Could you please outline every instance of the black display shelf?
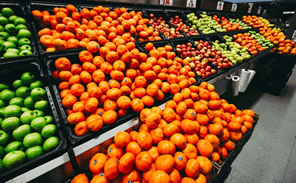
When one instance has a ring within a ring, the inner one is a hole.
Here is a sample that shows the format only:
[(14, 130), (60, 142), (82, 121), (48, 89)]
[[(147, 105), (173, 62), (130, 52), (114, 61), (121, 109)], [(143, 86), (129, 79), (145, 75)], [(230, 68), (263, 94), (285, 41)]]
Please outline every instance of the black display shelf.
[[(21, 3), (12, 1), (7, 1), (9, 2), (0, 2), (0, 9), (4, 8), (5, 7), (9, 7), (13, 10), (15, 15), (23, 18), (27, 21), (26, 25), (28, 29), (31, 33), (31, 37), (29, 38), (31, 42), (30, 46), (32, 47), (32, 55), (21, 56), (8, 58), (1, 58), (0, 61), (4, 63), (16, 60), (26, 59), (30, 58), (34, 58), (38, 56), (36, 44), (34, 37), (34, 33), (30, 23), (30, 21), (28, 21), (28, 17), (24, 7)], [(16, 34), (12, 34), (9, 36), (16, 36)]]
[[(19, 79), (24, 72), (30, 72), (35, 75), (36, 79), (42, 81), (47, 95), (45, 99), (49, 102), (50, 106), (44, 111), (45, 115), (49, 115), (53, 116), (54, 120), (54, 124), (56, 124), (57, 128), (56, 136), (58, 137), (60, 141), (58, 146), (53, 150), (44, 154), (37, 158), (29, 161), (26, 161), (22, 164), (18, 166), (11, 169), (5, 170), (0, 173), (0, 178), (3, 182), (13, 178), (17, 175), (24, 173), (29, 170), (34, 168), (38, 165), (42, 164), (59, 156), (66, 152), (67, 148), (66, 139), (65, 139), (62, 131), (58, 114), (53, 99), (51, 84), (47, 82), (44, 76), (44, 73), (41, 67), (40, 63), (38, 59), (26, 59), (26, 60), (10, 62), (8, 63), (0, 63), (0, 75), (2, 79), (1, 83), (5, 83), (12, 87), (13, 81)], [(44, 143), (44, 138), (43, 141)]]
[[(34, 35), (35, 40), (37, 44), (36, 45), (38, 48), (39, 54), (42, 56), (56, 55), (66, 53), (70, 53), (85, 50), (86, 48), (69, 49), (65, 50), (58, 50), (54, 52), (46, 52), (46, 47), (42, 45), (39, 39), (38, 32), (43, 29), (39, 26), (39, 22), (35, 20), (31, 13), (34, 10), (44, 11), (48, 11), (52, 16), (53, 14), (53, 8), (58, 7), (62, 7), (64, 8), (69, 4), (65, 3), (43, 2), (37, 1), (36, 1), (32, 1), (28, 3), (27, 8), (28, 19), (31, 21), (32, 30), (33, 30), (32, 34)], [(73, 5), (77, 8), (77, 12), (78, 10), (79, 12), (80, 8), (78, 5), (72, 4)]]
[[(176, 10), (165, 10), (165, 14), (166, 13), (168, 17), (173, 18), (175, 18), (175, 16), (179, 16), (182, 20), (182, 22), (191, 28), (191, 26), (188, 21), (187, 17), (183, 12)], [(185, 37), (194, 37), (192, 36), (196, 37), (199, 36), (204, 35), (200, 30), (196, 29), (198, 31), (199, 35), (194, 35), (190, 36), (188, 35), (183, 31), (182, 31), (185, 35)]]

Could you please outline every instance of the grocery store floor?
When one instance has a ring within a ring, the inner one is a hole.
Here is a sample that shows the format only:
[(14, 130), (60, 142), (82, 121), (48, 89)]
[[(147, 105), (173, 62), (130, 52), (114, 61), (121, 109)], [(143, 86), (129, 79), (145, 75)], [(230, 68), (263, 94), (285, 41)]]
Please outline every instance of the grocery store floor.
[(293, 74), (279, 96), (276, 96), (265, 93), (255, 89), (248, 89), (245, 93), (241, 94), (237, 97), (231, 97), (231, 101), (236, 104), (238, 108), (242, 109), (249, 108), (253, 109), (260, 117), (257, 125), (250, 139), (240, 153), (237, 158), (233, 163), (231, 172), (225, 182), (226, 183), (295, 183), (296, 181), (296, 100), (296, 69), (294, 68)]

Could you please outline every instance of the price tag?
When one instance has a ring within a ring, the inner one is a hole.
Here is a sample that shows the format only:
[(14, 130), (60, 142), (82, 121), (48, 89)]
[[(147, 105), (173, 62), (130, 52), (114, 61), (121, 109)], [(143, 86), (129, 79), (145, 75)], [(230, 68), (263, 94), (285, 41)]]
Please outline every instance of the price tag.
[(217, 10), (223, 10), (224, 2), (222, 1), (218, 1), (217, 6)]
[(266, 9), (264, 9), (263, 12), (263, 14), (266, 14)]
[(172, 6), (173, 4), (173, 0), (160, 0), (160, 5), (165, 5)]
[(187, 0), (187, 2), (186, 7), (195, 8), (196, 6), (196, 0)]
[(231, 12), (232, 10), (232, 12), (236, 12), (237, 8), (237, 4), (232, 4)]
[(257, 14), (260, 14), (261, 12), (262, 7), (260, 6), (259, 5), (257, 12)]
[(251, 13), (252, 7), (253, 7), (253, 3), (249, 3), (249, 5), (248, 12), (246, 13)]

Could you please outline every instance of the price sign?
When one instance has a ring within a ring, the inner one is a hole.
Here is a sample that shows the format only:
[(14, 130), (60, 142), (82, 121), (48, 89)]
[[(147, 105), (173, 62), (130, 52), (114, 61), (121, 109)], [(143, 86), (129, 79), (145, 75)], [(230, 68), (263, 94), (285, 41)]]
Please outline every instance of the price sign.
[(296, 29), (293, 34), (292, 38), (296, 38)]
[(196, 6), (196, 0), (187, 0), (186, 8), (187, 7), (195, 8)]
[(160, 0), (160, 5), (165, 5), (172, 6), (173, 4), (173, 0)]
[(231, 12), (232, 10), (232, 12), (236, 12), (237, 8), (237, 4), (232, 4)]
[(253, 3), (249, 3), (248, 13), (252, 13), (251, 12), (253, 6)]
[(217, 6), (217, 10), (223, 10), (224, 2), (222, 1), (218, 1)]
[(266, 14), (266, 9), (264, 9), (263, 12), (263, 14)]
[(261, 12), (261, 6), (259, 6), (257, 12), (257, 14), (260, 14)]

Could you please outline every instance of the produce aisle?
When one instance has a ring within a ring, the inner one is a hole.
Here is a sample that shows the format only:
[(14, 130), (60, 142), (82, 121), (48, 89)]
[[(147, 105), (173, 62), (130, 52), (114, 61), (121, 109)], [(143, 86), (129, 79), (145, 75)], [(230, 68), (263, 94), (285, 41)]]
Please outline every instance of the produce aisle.
[(1, 3), (0, 25), (1, 53), (4, 57), (0, 61), (0, 106), (1, 137), (0, 142), (0, 179), (9, 182), (39, 182), (43, 181), (80, 183), (85, 182), (123, 182), (176, 183), (183, 182), (213, 183), (223, 181), (231, 171), (232, 163), (244, 148), (260, 121), (260, 113), (245, 105), (244, 98), (250, 91), (252, 97), (256, 97), (256, 92), (251, 87), (259, 85), (263, 89), (280, 93), (291, 76), (295, 64), (296, 44), (286, 37), (282, 31), (263, 18), (252, 13), (227, 13), (184, 8), (144, 7), (130, 4), (118, 5), (111, 3), (73, 4), (30, 1), (25, 4), (15, 3)]

